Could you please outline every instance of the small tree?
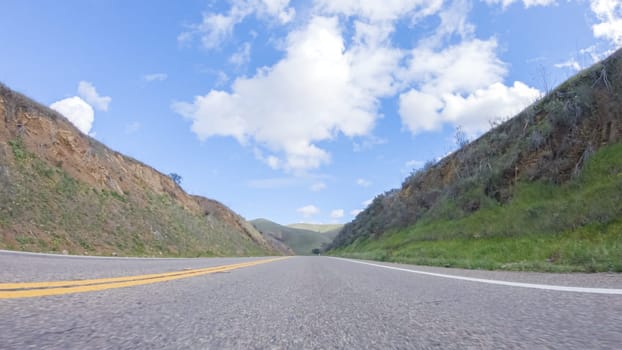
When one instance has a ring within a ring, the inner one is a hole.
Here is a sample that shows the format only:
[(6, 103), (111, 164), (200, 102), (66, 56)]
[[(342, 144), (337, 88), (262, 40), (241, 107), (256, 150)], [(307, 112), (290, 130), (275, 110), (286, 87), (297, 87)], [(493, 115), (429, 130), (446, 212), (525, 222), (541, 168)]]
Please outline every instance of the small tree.
[(462, 126), (458, 125), (455, 130), (455, 136), (454, 134), (456, 145), (457, 145), (460, 150), (470, 143), (466, 133), (463, 129)]
[(180, 185), (182, 181), (182, 177), (179, 174), (175, 173), (170, 173), (169, 176), (177, 185)]

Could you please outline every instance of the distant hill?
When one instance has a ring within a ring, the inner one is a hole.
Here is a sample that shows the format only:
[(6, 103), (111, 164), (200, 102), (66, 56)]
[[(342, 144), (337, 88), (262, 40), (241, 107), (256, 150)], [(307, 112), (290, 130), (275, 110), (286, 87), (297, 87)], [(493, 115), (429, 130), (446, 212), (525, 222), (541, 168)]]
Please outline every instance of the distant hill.
[(288, 227), (301, 229), (311, 231), (322, 233), (328, 235), (331, 239), (335, 237), (344, 225), (342, 224), (320, 224), (298, 223), (286, 225)]
[(438, 162), (431, 162), (405, 179), (401, 187), (378, 195), (368, 207), (342, 229), (329, 248), (332, 254), (371, 259), (462, 267), (575, 271), (622, 271), (622, 118), (622, 49), (608, 58), (579, 73), (510, 120), (499, 124), (473, 142), (458, 139), (459, 149)]
[(77, 254), (164, 256), (274, 255), (283, 253), (242, 218), (223, 205), (211, 199), (189, 195), (169, 177), (138, 161), (114, 151), (78, 130), (62, 115), (0, 84), (0, 248), (44, 252), (65, 252)]
[(334, 236), (329, 233), (323, 233), (281, 225), (265, 219), (256, 219), (249, 222), (259, 231), (263, 234), (272, 237), (290, 247), (296, 254), (303, 255), (309, 255), (314, 248), (319, 248), (331, 242)]

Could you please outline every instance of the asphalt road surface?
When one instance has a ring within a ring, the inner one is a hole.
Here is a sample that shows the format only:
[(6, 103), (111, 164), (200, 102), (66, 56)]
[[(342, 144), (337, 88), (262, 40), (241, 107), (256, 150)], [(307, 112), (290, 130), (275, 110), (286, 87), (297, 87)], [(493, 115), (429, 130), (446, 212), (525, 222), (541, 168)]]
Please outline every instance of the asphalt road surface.
[[(0, 252), (0, 349), (269, 349), (620, 349), (622, 345), (622, 276), (618, 274), (553, 274), (471, 271), (379, 263), (370, 264), (327, 257), (296, 257), (267, 261), (271, 258), (181, 259), (138, 259), (70, 257)], [(51, 290), (58, 295), (36, 296)], [(85, 286), (95, 291), (77, 292)], [(53, 284), (48, 281), (70, 281)]]

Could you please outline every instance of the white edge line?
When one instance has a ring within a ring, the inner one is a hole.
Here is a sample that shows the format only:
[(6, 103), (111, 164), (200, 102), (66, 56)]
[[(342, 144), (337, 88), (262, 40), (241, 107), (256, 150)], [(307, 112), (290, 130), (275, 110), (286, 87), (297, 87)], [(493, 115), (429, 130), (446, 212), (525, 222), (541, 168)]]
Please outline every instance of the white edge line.
[(209, 257), (182, 257), (178, 258), (174, 257), (142, 257), (120, 256), (108, 256), (86, 255), (67, 255), (59, 253), (46, 253), (22, 251), (4, 250), (0, 249), (0, 256), (5, 255), (21, 255), (39, 257), (65, 258), (78, 259), (98, 259), (121, 260), (189, 260), (212, 259), (249, 259), (249, 261), (253, 259), (266, 258), (273, 257), (271, 256), (255, 256), (241, 257), (231, 256)]
[(366, 265), (389, 269), (406, 272), (430, 276), (475, 282), (507, 286), (557, 291), (598, 294), (622, 295), (622, 289), (600, 288), (577, 287), (539, 284), (525, 283), (476, 278), (428, 272), (390, 266), (343, 258), (333, 257), (335, 259)]

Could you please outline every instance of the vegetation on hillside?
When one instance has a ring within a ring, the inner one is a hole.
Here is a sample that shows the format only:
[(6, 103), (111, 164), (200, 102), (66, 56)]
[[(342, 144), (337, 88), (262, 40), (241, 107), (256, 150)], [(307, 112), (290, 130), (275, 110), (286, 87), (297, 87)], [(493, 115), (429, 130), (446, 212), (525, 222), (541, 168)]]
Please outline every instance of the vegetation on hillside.
[(331, 239), (335, 238), (341, 229), (345, 225), (341, 224), (321, 224), (299, 223), (291, 224), (287, 225), (288, 227), (300, 229), (322, 233), (329, 236)]
[(189, 196), (170, 178), (145, 165), (111, 150), (89, 137), (82, 134), (62, 116), (0, 85), (0, 248), (4, 249), (49, 252), (66, 252), (76, 254), (109, 254), (148, 256), (193, 256), (264, 255), (281, 253), (240, 217), (221, 204), (201, 197)]
[(460, 149), (437, 163), (430, 163), (407, 178), (400, 189), (391, 190), (375, 198), (371, 205), (352, 222), (346, 225), (330, 247), (333, 253), (367, 258), (428, 264), (489, 268), (522, 268), (603, 271), (621, 269), (622, 256), (620, 222), (622, 211), (622, 175), (620, 142), (622, 133), (622, 50), (603, 61), (580, 73), (512, 119), (500, 124), (473, 142), (464, 142)]
[(313, 250), (321, 248), (331, 242), (334, 236), (329, 233), (322, 233), (315, 231), (308, 230), (291, 227), (290, 225), (284, 226), (265, 219), (256, 219), (250, 221), (253, 226), (263, 234), (274, 238), (292, 249), (297, 255), (311, 255)]

